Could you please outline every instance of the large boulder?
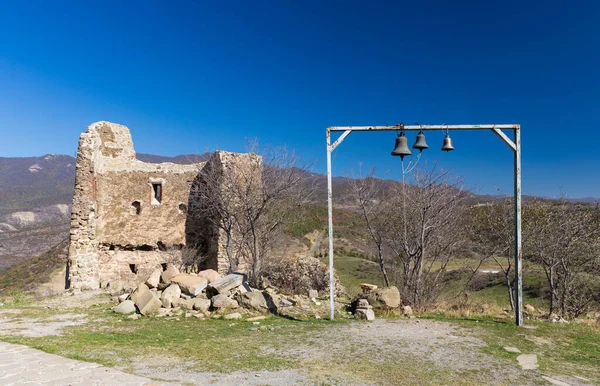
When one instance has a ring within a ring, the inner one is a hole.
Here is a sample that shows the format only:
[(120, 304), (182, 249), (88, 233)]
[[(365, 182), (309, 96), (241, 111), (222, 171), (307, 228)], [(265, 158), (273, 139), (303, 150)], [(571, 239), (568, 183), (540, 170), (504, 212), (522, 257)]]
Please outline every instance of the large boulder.
[(136, 308), (135, 303), (131, 300), (125, 300), (115, 307), (114, 306), (113, 310), (115, 313), (124, 314), (131, 314), (136, 312)]
[(212, 269), (206, 269), (208, 270), (203, 270), (199, 272), (198, 271), (198, 276), (204, 278), (209, 282), (207, 283), (212, 283), (221, 278), (221, 275), (216, 271)]
[(178, 284), (182, 292), (193, 297), (198, 295), (207, 287), (208, 281), (204, 278), (189, 274), (185, 273), (181, 273), (171, 278), (171, 283)]
[(260, 311), (265, 311), (269, 310), (269, 306), (265, 297), (262, 292), (246, 292), (241, 294), (236, 298), (240, 306), (249, 309)]
[(146, 315), (152, 314), (158, 310), (162, 305), (161, 301), (153, 292), (148, 290), (140, 294), (136, 303), (135, 303), (141, 314)]
[(180, 287), (176, 284), (172, 284), (164, 290), (161, 296), (161, 300), (162, 304), (165, 308), (169, 308), (179, 299), (181, 295), (181, 291)]
[(373, 290), (365, 294), (368, 301), (370, 305), (377, 309), (391, 309), (398, 308), (401, 302), (400, 293), (397, 287), (391, 286), (392, 287), (378, 288)]
[(238, 302), (235, 300), (231, 299), (227, 296), (223, 294), (217, 294), (211, 298), (212, 307), (216, 309), (238, 308), (239, 306)]

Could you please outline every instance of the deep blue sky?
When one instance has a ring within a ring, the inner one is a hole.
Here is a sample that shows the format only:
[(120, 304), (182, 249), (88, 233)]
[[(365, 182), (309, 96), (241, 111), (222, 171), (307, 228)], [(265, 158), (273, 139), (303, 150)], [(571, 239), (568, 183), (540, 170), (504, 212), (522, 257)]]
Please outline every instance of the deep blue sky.
[[(75, 155), (78, 135), (93, 121), (104, 120), (125, 124), (131, 129), (137, 152), (169, 155), (219, 150), (244, 151), (246, 137), (258, 137), (263, 144), (287, 145), (306, 158), (316, 160), (316, 172), (325, 172), (325, 127), (333, 125), (368, 125), (404, 123), (518, 123), (522, 124), (523, 162), (523, 192), (556, 197), (561, 186), (570, 197), (600, 196), (600, 2), (592, 1), (353, 2), (349, 1), (193, 1), (113, 1), (6, 1), (0, 2), (0, 156), (7, 157), (62, 153)], [(491, 132), (453, 133), (456, 152), (441, 154), (442, 132), (427, 135), (431, 148), (423, 158), (454, 169), (484, 193), (512, 192), (512, 153)], [(334, 174), (341, 175), (362, 160), (365, 167), (376, 165), (391, 178), (399, 178), (398, 161), (389, 156), (396, 133), (353, 133), (334, 154)]]

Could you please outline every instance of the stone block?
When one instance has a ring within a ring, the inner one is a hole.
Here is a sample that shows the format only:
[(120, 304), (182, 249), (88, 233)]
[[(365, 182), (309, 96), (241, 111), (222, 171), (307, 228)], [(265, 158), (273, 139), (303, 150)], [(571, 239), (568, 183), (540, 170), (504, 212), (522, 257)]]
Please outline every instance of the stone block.
[(261, 311), (265, 311), (269, 309), (267, 301), (263, 293), (261, 292), (247, 292), (238, 296), (237, 299), (240, 306), (249, 309)]
[(143, 293), (148, 292), (149, 292), (149, 287), (142, 283), (140, 283), (137, 288), (133, 291), (130, 297), (130, 298), (133, 302), (137, 304), (139, 298)]
[(114, 313), (125, 314), (131, 314), (136, 312), (136, 307), (134, 302), (130, 300), (125, 300), (118, 305), (113, 308)]
[(244, 275), (240, 274), (231, 274), (217, 280), (213, 282), (208, 285), (208, 291), (213, 295), (219, 294), (223, 294), (243, 284), (244, 279)]
[(236, 308), (240, 307), (239, 306), (238, 302), (234, 300), (223, 294), (219, 294), (212, 297), (211, 300), (212, 307), (216, 309)]
[(194, 298), (194, 303), (193, 308), (196, 310), (204, 313), (204, 312), (208, 311), (211, 305), (211, 300), (200, 298)]
[(144, 292), (140, 295), (136, 304), (141, 314), (146, 316), (152, 314), (158, 310), (162, 305), (161, 300), (152, 292), (148, 290)]
[(176, 266), (172, 265), (168, 265), (167, 269), (161, 273), (161, 280), (163, 283), (170, 284), (172, 278), (180, 273), (179, 269)]
[(176, 284), (172, 284), (164, 290), (162, 294), (160, 299), (163, 307), (168, 308), (172, 307), (176, 300), (180, 299), (181, 291), (180, 287)]
[(146, 285), (150, 288), (157, 288), (160, 283), (162, 273), (162, 269), (160, 268), (156, 268), (158, 269), (154, 270), (146, 281)]
[(208, 283), (212, 283), (217, 280), (221, 278), (221, 275), (216, 271), (212, 269), (208, 269), (206, 270), (200, 271), (198, 274), (199, 277), (205, 278), (208, 282)]
[(207, 287), (208, 281), (204, 278), (189, 274), (185, 273), (181, 273), (171, 278), (171, 282), (176, 284), (180, 286), (181, 291), (193, 297), (198, 295)]
[(372, 309), (366, 309), (360, 308), (355, 310), (355, 318), (360, 319), (371, 321), (375, 320), (375, 315)]

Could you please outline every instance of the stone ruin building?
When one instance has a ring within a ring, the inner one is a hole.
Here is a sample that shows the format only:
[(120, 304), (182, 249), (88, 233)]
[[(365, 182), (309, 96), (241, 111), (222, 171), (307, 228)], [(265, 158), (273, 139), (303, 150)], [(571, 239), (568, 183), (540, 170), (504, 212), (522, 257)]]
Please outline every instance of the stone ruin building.
[(189, 221), (188, 208), (197, 204), (193, 186), (196, 182), (200, 171), (207, 166), (220, 168), (222, 173), (248, 162), (253, 155), (217, 151), (205, 162), (187, 165), (170, 163), (148, 163), (137, 160), (130, 132), (125, 126), (102, 121), (92, 124), (80, 137), (77, 157), (75, 190), (72, 208), (67, 282), (70, 288), (79, 289), (118, 288), (144, 281), (157, 266), (180, 262), (187, 246), (202, 245), (203, 268), (211, 268), (225, 274), (229, 268), (219, 232), (208, 228), (207, 222), (200, 219)]

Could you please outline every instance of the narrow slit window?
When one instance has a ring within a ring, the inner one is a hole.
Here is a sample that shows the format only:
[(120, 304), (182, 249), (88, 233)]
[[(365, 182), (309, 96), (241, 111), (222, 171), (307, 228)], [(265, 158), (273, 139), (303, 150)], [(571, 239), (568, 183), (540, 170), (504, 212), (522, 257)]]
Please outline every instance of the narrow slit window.
[(140, 215), (141, 213), (142, 208), (141, 207), (141, 202), (139, 201), (134, 201), (130, 210), (131, 214), (134, 215)]
[(153, 192), (153, 200), (156, 203), (160, 204), (162, 201), (162, 184), (158, 183), (154, 183), (152, 184)]

